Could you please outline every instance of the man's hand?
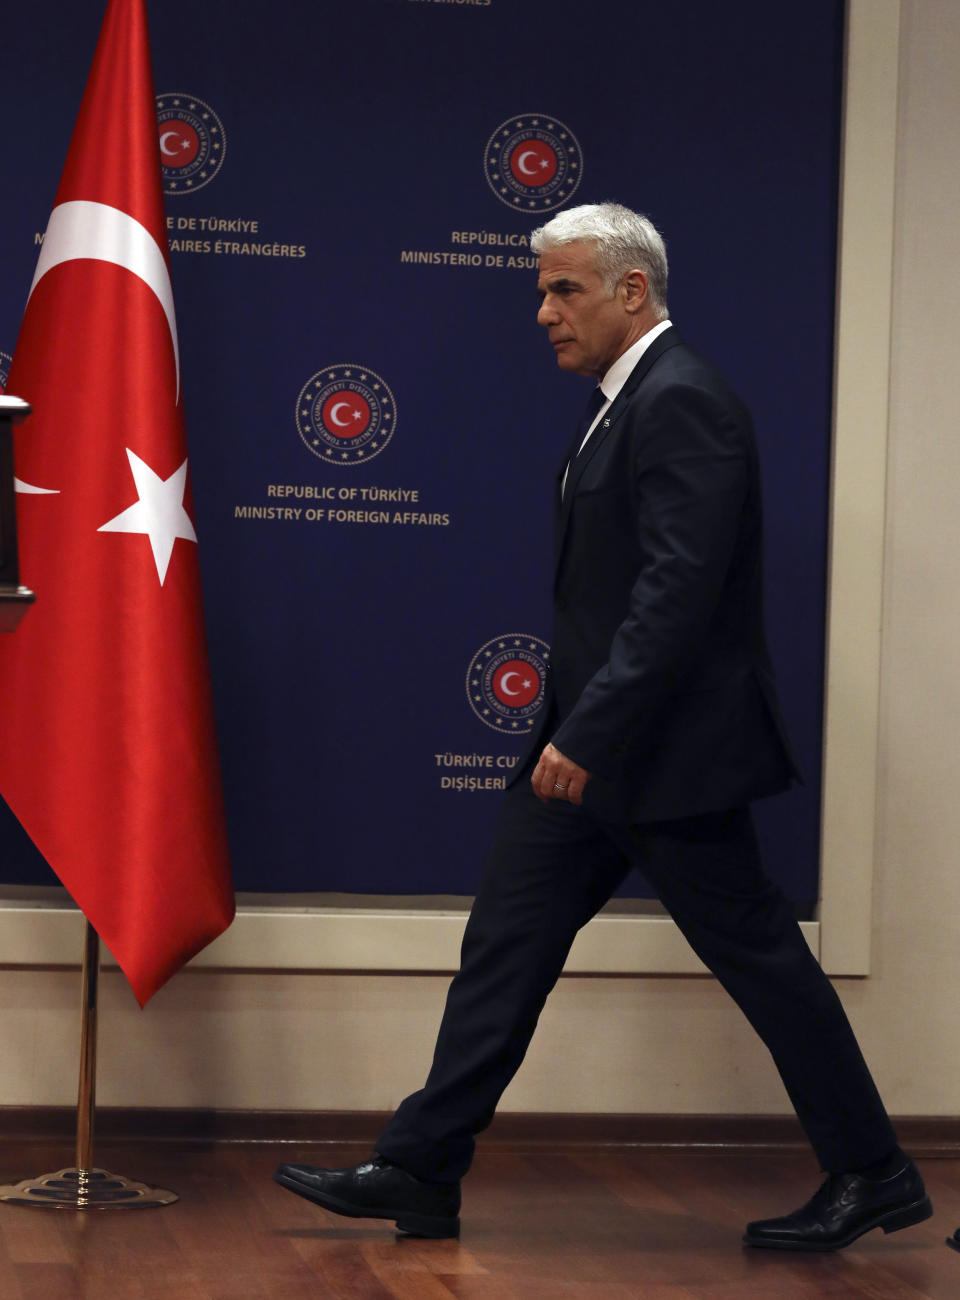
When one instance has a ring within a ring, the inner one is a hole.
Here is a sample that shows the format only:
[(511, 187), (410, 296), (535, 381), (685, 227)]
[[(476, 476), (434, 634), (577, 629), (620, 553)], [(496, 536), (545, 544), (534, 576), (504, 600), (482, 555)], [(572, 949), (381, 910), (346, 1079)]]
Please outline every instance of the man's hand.
[(542, 752), (531, 778), (532, 787), (537, 798), (544, 802), (550, 799), (561, 799), (577, 805), (582, 803), (583, 789), (592, 774), (566, 757), (549, 742)]

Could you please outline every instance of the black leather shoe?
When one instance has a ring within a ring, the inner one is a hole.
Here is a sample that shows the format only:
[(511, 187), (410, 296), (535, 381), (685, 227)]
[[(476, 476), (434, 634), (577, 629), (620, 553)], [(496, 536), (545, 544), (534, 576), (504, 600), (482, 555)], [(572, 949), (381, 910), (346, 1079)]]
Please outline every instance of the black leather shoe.
[(918, 1223), (930, 1217), (933, 1211), (921, 1176), (911, 1160), (900, 1172), (886, 1179), (870, 1179), (854, 1173), (830, 1175), (808, 1203), (788, 1216), (749, 1223), (742, 1241), (748, 1246), (803, 1251), (828, 1251), (843, 1248), (867, 1232), (878, 1227), (889, 1233)]
[(334, 1213), (350, 1217), (393, 1219), (401, 1232), (427, 1238), (454, 1238), (459, 1236), (460, 1184), (434, 1184), (421, 1181), (397, 1166), (375, 1155), (370, 1161), (349, 1168), (336, 1170), (297, 1164), (280, 1164), (273, 1177), (280, 1185)]

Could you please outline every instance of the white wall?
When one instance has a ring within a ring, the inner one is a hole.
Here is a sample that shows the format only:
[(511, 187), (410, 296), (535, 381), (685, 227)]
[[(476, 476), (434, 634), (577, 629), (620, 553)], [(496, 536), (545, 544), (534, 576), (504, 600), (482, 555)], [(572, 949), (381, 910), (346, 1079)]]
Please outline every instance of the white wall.
[[(871, 976), (837, 982), (889, 1106), (896, 1115), (960, 1114), (960, 1019), (956, 1012), (960, 965), (960, 792), (954, 785), (960, 766), (960, 442), (955, 391), (960, 345), (960, 9), (955, 0), (902, 0), (889, 443), (880, 701), (880, 746)], [(421, 974), (236, 973), (199, 969), (180, 974), (141, 1014), (117, 972), (103, 975), (99, 1098), (102, 1105), (386, 1110), (422, 1081), (448, 978)], [(528, 1060), (503, 1101), (504, 1110), (786, 1114), (787, 1101), (765, 1053), (721, 991), (708, 978), (571, 978), (563, 979), (547, 1008)], [(76, 1094), (78, 983), (76, 972), (6, 969), (0, 980), (0, 1104), (72, 1104)]]

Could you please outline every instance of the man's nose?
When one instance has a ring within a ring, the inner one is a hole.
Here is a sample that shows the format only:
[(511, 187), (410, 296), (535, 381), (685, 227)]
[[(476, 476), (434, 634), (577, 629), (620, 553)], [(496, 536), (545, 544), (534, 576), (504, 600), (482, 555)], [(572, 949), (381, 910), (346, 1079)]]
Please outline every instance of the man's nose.
[(537, 321), (542, 326), (547, 327), (557, 324), (560, 318), (558, 312), (551, 304), (549, 298), (544, 298), (541, 303), (537, 315)]

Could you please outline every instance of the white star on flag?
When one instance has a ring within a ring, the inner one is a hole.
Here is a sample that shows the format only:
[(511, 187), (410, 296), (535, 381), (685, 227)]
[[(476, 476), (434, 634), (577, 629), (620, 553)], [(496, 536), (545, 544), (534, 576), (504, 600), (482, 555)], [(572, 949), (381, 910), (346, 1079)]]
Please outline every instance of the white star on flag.
[(127, 447), (126, 451), (139, 500), (101, 527), (96, 531), (146, 534), (149, 538), (161, 586), (164, 582), (175, 540), (179, 538), (197, 543), (197, 538), (193, 524), (183, 505), (188, 460), (184, 460), (181, 466), (166, 480), (162, 479), (140, 458)]

